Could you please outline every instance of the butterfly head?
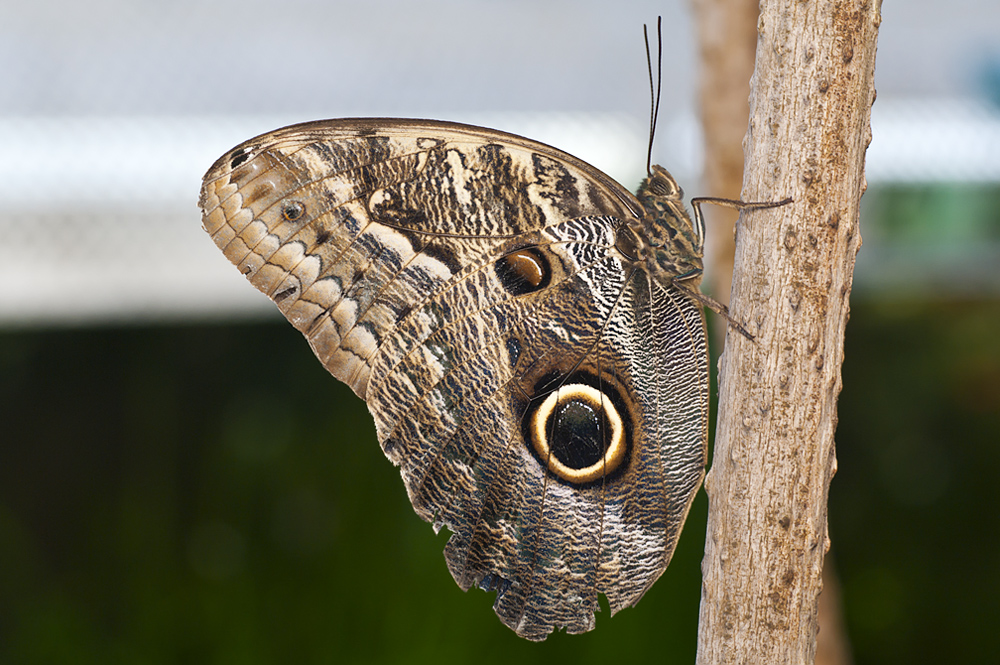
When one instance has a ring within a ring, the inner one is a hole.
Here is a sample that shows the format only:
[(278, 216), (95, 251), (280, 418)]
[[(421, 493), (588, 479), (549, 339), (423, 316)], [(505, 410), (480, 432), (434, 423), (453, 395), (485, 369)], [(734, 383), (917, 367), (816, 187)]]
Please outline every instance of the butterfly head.
[(651, 173), (640, 185), (637, 196), (645, 211), (640, 228), (635, 230), (645, 251), (641, 252), (650, 274), (665, 280), (696, 280), (700, 278), (703, 268), (704, 230), (699, 216), (691, 217), (684, 208), (682, 190), (670, 173), (660, 166), (654, 165)]

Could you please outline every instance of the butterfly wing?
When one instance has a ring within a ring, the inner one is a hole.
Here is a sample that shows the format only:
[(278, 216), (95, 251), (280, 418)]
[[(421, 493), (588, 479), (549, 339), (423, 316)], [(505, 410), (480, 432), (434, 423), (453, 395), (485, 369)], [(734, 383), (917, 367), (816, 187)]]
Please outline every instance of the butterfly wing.
[(704, 468), (707, 415), (707, 379), (703, 314), (684, 293), (656, 282), (615, 248), (618, 226), (641, 215), (637, 199), (597, 169), (548, 146), (492, 130), (431, 121), (349, 119), (297, 125), (252, 139), (220, 158), (205, 176), (201, 199), (204, 226), (222, 251), (303, 333), (326, 368), (368, 402), (384, 453), (399, 467), (414, 508), (423, 519), (453, 532), (445, 553), (450, 570), (463, 590), (475, 585), (497, 589), (496, 613), (522, 636), (542, 640), (555, 626), (579, 633), (593, 628), (598, 593), (606, 593), (613, 612), (635, 603), (666, 566)]

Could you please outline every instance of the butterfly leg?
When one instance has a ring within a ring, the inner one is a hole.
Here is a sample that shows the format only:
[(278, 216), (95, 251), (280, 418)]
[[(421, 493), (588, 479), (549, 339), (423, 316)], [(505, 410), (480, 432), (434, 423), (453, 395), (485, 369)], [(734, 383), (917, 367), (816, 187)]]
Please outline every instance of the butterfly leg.
[[(698, 197), (691, 200), (693, 211), (697, 228), (704, 228), (701, 204), (709, 203), (723, 207), (739, 210), (759, 210), (779, 207), (794, 202), (790, 197), (774, 202), (753, 202), (715, 197)], [(737, 321), (730, 315), (727, 307), (721, 303), (695, 289), (688, 288), (680, 280), (675, 280), (673, 284), (702, 304), (727, 320), (728, 324), (752, 342), (755, 338)]]
[(698, 228), (704, 228), (701, 206), (704, 202), (728, 208), (739, 210), (758, 210), (774, 208), (786, 205), (794, 201), (789, 197), (777, 202), (746, 202), (741, 200), (737, 200), (717, 197), (697, 197), (691, 199), (691, 203), (696, 223)]
[(727, 307), (723, 304), (695, 289), (691, 289), (681, 281), (675, 279), (674, 286), (714, 312), (725, 319), (729, 325), (749, 340), (753, 342), (754, 336), (746, 330), (744, 326), (730, 315)]

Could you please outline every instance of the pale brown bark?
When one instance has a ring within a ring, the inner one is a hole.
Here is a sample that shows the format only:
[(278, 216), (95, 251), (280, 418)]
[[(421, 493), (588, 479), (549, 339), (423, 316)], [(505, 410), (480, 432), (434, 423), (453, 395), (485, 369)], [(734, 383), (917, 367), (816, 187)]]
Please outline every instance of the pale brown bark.
[(777, 200), (791, 195), (795, 202), (782, 208), (742, 213), (739, 223), (731, 311), (757, 338), (752, 342), (730, 333), (720, 367), (719, 417), (712, 468), (705, 483), (710, 500), (698, 649), (699, 663), (813, 663), (816, 655), (817, 617), (824, 555), (828, 547), (827, 494), (836, 465), (833, 438), (854, 258), (860, 244), (858, 223), (865, 150), (869, 142), (875, 50), (880, 13), (880, 0), (761, 0), (748, 132), (744, 144), (747, 165), (741, 196), (746, 201)]
[[(743, 175), (743, 141), (749, 118), (749, 84), (754, 65), (760, 0), (692, 0), (699, 43), (699, 109), (705, 144), (703, 195), (735, 199), (739, 198)], [(736, 210), (709, 205), (704, 211), (708, 227), (705, 260), (706, 271), (705, 290), (722, 303), (728, 304), (734, 263)], [(823, 567), (823, 590), (819, 605), (816, 665), (850, 665), (851, 659), (842, 618), (837, 575), (828, 559)], [(726, 325), (717, 325), (712, 330), (714, 343), (721, 349), (726, 332)]]
[[(759, 0), (692, 0), (699, 45), (699, 112), (705, 139), (705, 156), (702, 195), (739, 199), (743, 175), (743, 157), (742, 140), (746, 132), (749, 113), (748, 100), (750, 79), (753, 71), (756, 46)], [(718, 300), (728, 305), (735, 254), (735, 222), (738, 214), (731, 209), (709, 206), (704, 210), (708, 227), (705, 261), (706, 269), (705, 290)], [(837, 575), (828, 560), (823, 567), (823, 591), (819, 603), (816, 665), (849, 665), (851, 660), (842, 618)], [(721, 348), (727, 326), (719, 325), (712, 330), (716, 345)]]

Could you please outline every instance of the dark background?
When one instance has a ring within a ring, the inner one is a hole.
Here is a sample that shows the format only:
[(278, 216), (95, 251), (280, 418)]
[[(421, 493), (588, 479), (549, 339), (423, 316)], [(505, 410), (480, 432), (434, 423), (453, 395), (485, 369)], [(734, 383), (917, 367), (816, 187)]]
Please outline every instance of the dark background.
[[(364, 404), (322, 369), (299, 334), (282, 322), (245, 325), (67, 330), (0, 334), (0, 400), (5, 439), (0, 474), (0, 661), (21, 663), (194, 662), (541, 662), (553, 656), (589, 663), (633, 658), (693, 662), (706, 503), (700, 492), (671, 567), (638, 606), (615, 617), (599, 614), (597, 631), (583, 636), (554, 635), (541, 645), (524, 642), (499, 623), (490, 609), (492, 595), (475, 590), (464, 595), (451, 580), (441, 554), (445, 541), (412, 513), (396, 470), (382, 457)], [(848, 331), (837, 443), (839, 466), (830, 494), (832, 557), (841, 578), (846, 622), (857, 663), (983, 662), (993, 653), (1000, 594), (997, 487), (1000, 464), (1000, 304), (995, 300), (884, 302), (855, 300)]]

